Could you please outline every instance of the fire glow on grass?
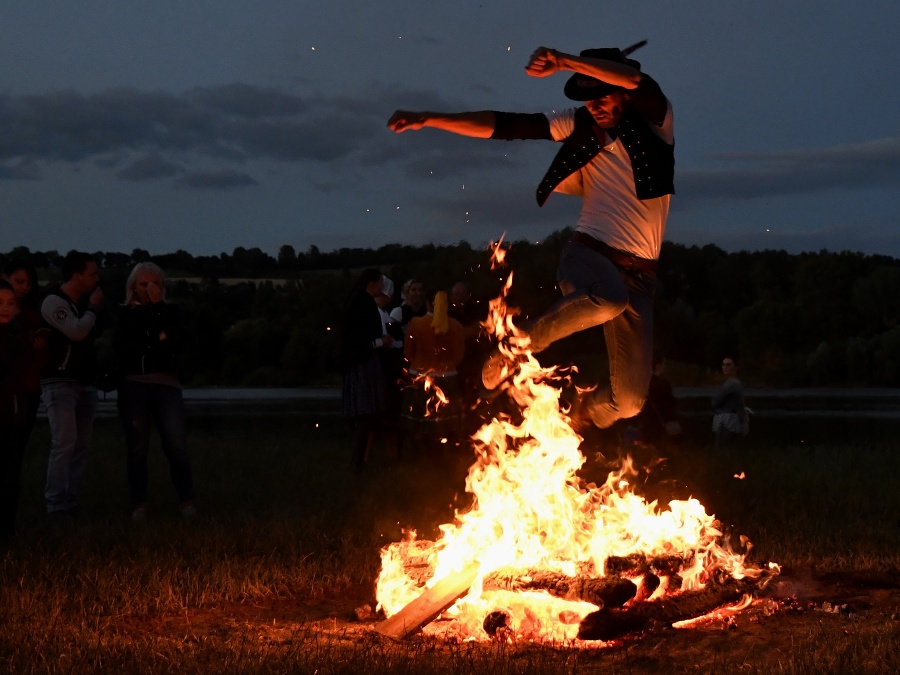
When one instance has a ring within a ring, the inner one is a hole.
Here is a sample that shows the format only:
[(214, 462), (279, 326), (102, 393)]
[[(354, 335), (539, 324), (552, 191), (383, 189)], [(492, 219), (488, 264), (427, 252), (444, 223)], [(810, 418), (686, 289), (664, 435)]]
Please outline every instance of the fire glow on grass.
[[(579, 449), (580, 440), (560, 403), (559, 374), (541, 367), (514, 325), (505, 300), (512, 283), (511, 273), (500, 297), (492, 301), (486, 328), (499, 339), (502, 352), (520, 365), (518, 371), (505, 387), (521, 412), (521, 422), (494, 418), (472, 437), (476, 457), (467, 477), (466, 490), (474, 496), (473, 507), (440, 527), (441, 535), (436, 542), (396, 542), (381, 550), (382, 565), (375, 589), (379, 605), (389, 618), (442, 579), (478, 564), (478, 575), (468, 593), (443, 615), (453, 618), (455, 635), (463, 638), (490, 639), (482, 624), (489, 613), (499, 609), (509, 614), (511, 631), (526, 639), (570, 640), (576, 637), (581, 619), (599, 608), (590, 602), (563, 600), (542, 592), (482, 591), (482, 581), (491, 573), (504, 568), (557, 572), (574, 577), (605, 577), (605, 562), (611, 556), (677, 556), (687, 562), (678, 575), (681, 587), (669, 591), (701, 589), (710, 575), (726, 573), (737, 579), (758, 577), (763, 571), (745, 563), (745, 556), (722, 545), (722, 537), (715, 520), (696, 499), (672, 500), (665, 508), (634, 493), (628, 480), (635, 475), (629, 460), (609, 475), (603, 485), (584, 485), (576, 474), (585, 460)], [(426, 560), (430, 576), (426, 581), (407, 572), (411, 556)], [(654, 595), (664, 593), (670, 580), (665, 577)], [(497, 245), (495, 259), (504, 251)]]

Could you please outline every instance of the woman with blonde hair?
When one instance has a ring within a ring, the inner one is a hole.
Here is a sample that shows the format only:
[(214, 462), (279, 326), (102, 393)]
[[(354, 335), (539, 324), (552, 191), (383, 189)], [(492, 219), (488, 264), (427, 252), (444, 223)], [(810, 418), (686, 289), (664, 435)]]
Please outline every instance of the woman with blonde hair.
[(165, 302), (165, 275), (155, 263), (145, 262), (134, 267), (126, 283), (126, 299), (119, 316), (114, 341), (121, 379), (118, 389), (118, 410), (124, 429), (128, 452), (127, 471), (133, 521), (140, 522), (146, 521), (148, 506), (148, 480), (147, 457), (152, 426), (156, 426), (180, 502), (180, 513), (184, 519), (196, 517), (191, 464), (186, 447), (185, 413), (181, 383), (178, 373), (184, 333), (179, 306)]

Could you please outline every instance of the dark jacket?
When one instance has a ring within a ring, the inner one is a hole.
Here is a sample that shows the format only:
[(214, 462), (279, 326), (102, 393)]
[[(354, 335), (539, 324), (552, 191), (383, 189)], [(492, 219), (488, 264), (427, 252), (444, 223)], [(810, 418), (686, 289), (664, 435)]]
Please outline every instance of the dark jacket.
[(123, 307), (120, 312), (113, 342), (113, 347), (117, 358), (118, 376), (123, 377), (156, 373), (166, 373), (178, 375), (181, 369), (181, 358), (184, 341), (184, 326), (178, 305), (161, 302), (147, 305), (131, 305)]
[(41, 392), (40, 382), (42, 371), (46, 366), (48, 358), (47, 349), (47, 341), (51, 330), (42, 317), (39, 308), (28, 304), (21, 304), (20, 313), (17, 318), (22, 324), (28, 336), (30, 342), (31, 356), (30, 362), (26, 377), (26, 385), (29, 391), (39, 393)]
[(0, 425), (7, 426), (26, 423), (28, 410), (27, 401), (27, 380), (32, 359), (28, 332), (17, 318), (9, 323), (0, 326)]
[(383, 334), (383, 326), (380, 313), (374, 298), (363, 290), (356, 294), (349, 302), (345, 316), (343, 328), (341, 356), (341, 366), (345, 373), (360, 363), (366, 358), (379, 346), (375, 341), (380, 340)]
[[(73, 340), (51, 323), (47, 321), (46, 361), (41, 373), (41, 382), (72, 381), (88, 385), (96, 384), (98, 367), (94, 342), (101, 332), (98, 319), (83, 339)], [(63, 303), (60, 308), (65, 308), (73, 317), (86, 317), (88, 313), (96, 313), (96, 309), (89, 306), (87, 298), (76, 304), (62, 290), (56, 289), (49, 293), (44, 303), (52, 296), (62, 299)]]

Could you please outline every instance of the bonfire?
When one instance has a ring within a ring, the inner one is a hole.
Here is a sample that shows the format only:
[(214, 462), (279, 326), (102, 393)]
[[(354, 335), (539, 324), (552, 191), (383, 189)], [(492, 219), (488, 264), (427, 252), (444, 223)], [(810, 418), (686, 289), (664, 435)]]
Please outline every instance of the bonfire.
[[(520, 639), (563, 641), (595, 640), (608, 641), (662, 624), (668, 625), (717, 612), (729, 614), (751, 603), (755, 592), (779, 571), (777, 564), (757, 565), (748, 561), (749, 543), (742, 536), (740, 550), (733, 550), (714, 516), (696, 499), (674, 500), (663, 506), (634, 492), (635, 471), (628, 458), (599, 485), (584, 483), (577, 473), (586, 460), (580, 449), (583, 439), (573, 430), (568, 408), (561, 400), (563, 375), (554, 368), (543, 368), (529, 351), (527, 338), (518, 332), (506, 300), (514, 278), (511, 272), (500, 296), (492, 301), (485, 328), (495, 336), (515, 372), (503, 386), (522, 415), (494, 417), (471, 438), (476, 458), (468, 473), (465, 490), (472, 495), (472, 506), (441, 527), (437, 541), (417, 540), (414, 533), (383, 548), (376, 590), (378, 605), (387, 618), (376, 629), (395, 638), (420, 630), (469, 640)], [(504, 248), (494, 244), (494, 265), (502, 264)]]

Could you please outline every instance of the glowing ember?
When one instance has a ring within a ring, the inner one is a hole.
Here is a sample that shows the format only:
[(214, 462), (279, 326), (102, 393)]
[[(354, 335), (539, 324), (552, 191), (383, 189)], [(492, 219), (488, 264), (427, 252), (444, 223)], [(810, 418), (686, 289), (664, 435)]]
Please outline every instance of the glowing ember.
[[(437, 542), (406, 541), (392, 544), (381, 550), (382, 566), (376, 587), (377, 602), (389, 618), (442, 580), (478, 569), (466, 595), (442, 615), (454, 621), (428, 629), (442, 631), (450, 624), (456, 637), (487, 640), (495, 630), (512, 632), (525, 639), (575, 639), (582, 619), (599, 608), (601, 601), (591, 602), (570, 592), (558, 598), (543, 590), (531, 590), (536, 586), (528, 571), (557, 572), (560, 579), (601, 580), (612, 574), (606, 569), (609, 560), (676, 560), (675, 569), (646, 571), (656, 584), (645, 588), (641, 572), (623, 575), (632, 580), (640, 601), (651, 602), (665, 594), (702, 590), (713, 577), (740, 580), (771, 573), (745, 563), (745, 554), (729, 550), (713, 516), (696, 499), (672, 500), (664, 507), (633, 493), (630, 482), (636, 475), (629, 460), (609, 475), (603, 485), (584, 485), (576, 473), (586, 460), (579, 450), (581, 439), (573, 430), (565, 409), (560, 409), (560, 378), (554, 369), (543, 369), (529, 351), (527, 339), (519, 335), (505, 301), (513, 280), (510, 275), (500, 297), (491, 302), (486, 328), (499, 339), (501, 352), (520, 369), (504, 386), (521, 411), (521, 422), (494, 418), (472, 437), (476, 458), (467, 476), (466, 490), (474, 496), (472, 508), (441, 527), (441, 535)], [(496, 589), (491, 576), (499, 570), (520, 570), (522, 577), (514, 584), (526, 590)], [(504, 251), (499, 244), (493, 246), (495, 263), (502, 260)]]

